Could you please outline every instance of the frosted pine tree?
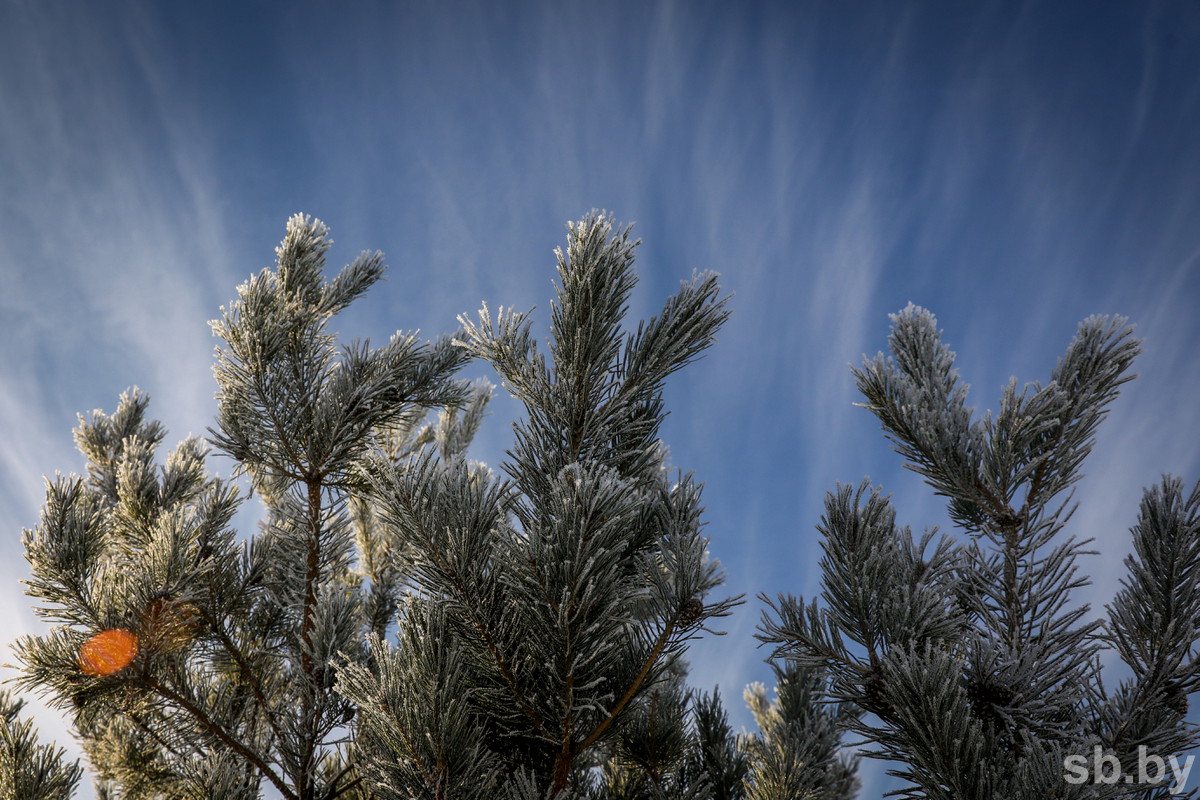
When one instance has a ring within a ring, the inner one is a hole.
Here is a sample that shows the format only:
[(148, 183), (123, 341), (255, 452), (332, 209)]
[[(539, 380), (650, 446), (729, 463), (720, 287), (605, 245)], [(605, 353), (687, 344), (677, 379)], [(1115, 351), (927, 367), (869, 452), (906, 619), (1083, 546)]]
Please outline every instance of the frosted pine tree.
[(98, 797), (128, 800), (183, 798), (258, 798), (263, 788), (290, 800), (364, 797), (347, 747), (356, 707), (334, 691), (336, 661), (369, 662), (367, 635), (384, 630), (400, 599), (402, 565), (389, 555), (359, 496), (357, 466), (367, 452), (389, 443), (393, 455), (439, 437), (429, 434), (409, 435), (428, 406), (464, 404), (471, 392), (450, 377), (465, 362), (465, 353), (446, 338), (429, 345), (401, 333), (379, 349), (357, 342), (339, 351), (328, 323), (383, 275), (382, 256), (366, 253), (328, 282), (321, 275), (330, 241), (324, 224), (301, 216), (290, 219), (275, 267), (251, 278), (212, 329), (224, 342), (217, 355), (218, 419), (211, 441), (243, 472), (266, 505), (266, 520), (256, 535), (239, 540), (230, 524), (244, 496), (232, 485), (206, 473), (204, 444), (189, 438), (157, 466), (154, 455), (165, 431), (146, 417), (147, 397), (134, 391), (123, 396), (115, 413), (81, 418), (75, 441), (87, 459), (87, 477), (57, 477), (49, 482), (41, 523), (24, 537), (32, 573), (27, 592), (38, 600), (37, 612), (59, 625), (49, 634), (19, 641), (25, 687), (42, 692), (71, 717), (95, 774)]
[[(1196, 729), (1184, 719), (1200, 670), (1196, 647), (1200, 622), (1200, 486), (1189, 493), (1171, 476), (1144, 493), (1125, 580), (1101, 619), (1071, 594), (1087, 583), (1075, 564), (1089, 543), (1063, 532), (1074, 507), (1071, 494), (1107, 410), (1140, 347), (1122, 318), (1093, 317), (1084, 322), (1046, 384), (1006, 385), (998, 413), (974, 417), (932, 315), (911, 305), (893, 318), (889, 359), (881, 354), (854, 371), (858, 387), (906, 464), (948, 500), (949, 515), (963, 536), (915, 535), (897, 524), (889, 500), (867, 484), (841, 487), (827, 498), (821, 524), (823, 582), (819, 601), (782, 596), (763, 620), (761, 638), (796, 663), (829, 671), (832, 695), (864, 712), (841, 717), (844, 726), (865, 738), (869, 755), (900, 763), (893, 773), (908, 782), (900, 796), (936, 800), (1039, 800), (1043, 798), (1146, 798), (1167, 796), (1169, 779), (1148, 785), (1065, 768), (1067, 757), (1082, 756), (1091, 767), (1096, 747), (1119, 760), (1123, 776), (1137, 776), (1139, 748), (1162, 757), (1177, 755), (1197, 743)], [(1133, 676), (1110, 687), (1101, 681), (1101, 657), (1107, 652), (1118, 654)]]
[[(737, 601), (710, 597), (722, 579), (701, 532), (700, 486), (690, 475), (670, 472), (661, 440), (664, 380), (707, 350), (727, 315), (713, 274), (684, 283), (654, 318), (623, 330), (637, 244), (602, 215), (572, 225), (550, 316), (549, 359), (535, 345), (526, 315), (485, 309), (458, 336), (426, 344), (402, 334), (378, 350), (357, 342), (339, 350), (329, 321), (382, 276), (382, 257), (366, 253), (328, 282), (321, 277), (330, 240), (324, 224), (301, 216), (291, 219), (274, 268), (252, 277), (217, 322), (218, 419), (209, 440), (265, 504), (265, 520), (255, 534), (239, 535), (231, 525), (248, 494), (207, 472), (207, 445), (189, 438), (158, 463), (165, 430), (148, 416), (148, 397), (133, 389), (113, 411), (81, 417), (75, 440), (86, 459), (86, 475), (50, 479), (40, 524), (24, 536), (37, 612), (58, 627), (18, 642), (23, 687), (41, 693), (68, 715), (82, 743), (102, 800), (281, 797), (296, 800), (524, 798), (786, 800), (802, 786), (833, 800), (853, 793), (817, 672), (781, 672), (778, 704), (754, 695), (763, 734), (744, 742), (731, 731), (719, 696), (686, 687), (686, 645)], [(7, 729), (0, 765), (0, 788), (19, 798), (66, 798), (79, 775), (56, 750), (37, 744), (16, 703), (0, 696)], [(472, 355), (490, 362), (527, 411), (499, 473), (466, 457), (491, 389), (451, 379)]]
[[(357, 746), (367, 786), (378, 798), (564, 798), (590, 792), (591, 768), (617, 752), (640, 714), (663, 718), (677, 731), (684, 697), (675, 681), (687, 643), (710, 621), (727, 613), (733, 601), (709, 596), (722, 579), (701, 534), (700, 486), (688, 474), (671, 474), (658, 433), (665, 414), (662, 394), (664, 379), (706, 351), (727, 314), (714, 275), (702, 275), (683, 285), (655, 317), (628, 331), (621, 327), (634, 281), (634, 241), (604, 216), (594, 214), (569, 227), (568, 247), (558, 252), (558, 295), (550, 308), (550, 343), (544, 353), (535, 342), (528, 315), (485, 306), (476, 320), (461, 318), (463, 351), (490, 363), (526, 410), (500, 474), (432, 452), (416, 453), (406, 464), (376, 457), (365, 468), (390, 537), (411, 556), (413, 590), (401, 606), (398, 645), (372, 644), (380, 655), (373, 669), (347, 663), (339, 689), (362, 709)], [(674, 740), (661, 760), (648, 759), (637, 779), (650, 786), (675, 779), (683, 742)]]

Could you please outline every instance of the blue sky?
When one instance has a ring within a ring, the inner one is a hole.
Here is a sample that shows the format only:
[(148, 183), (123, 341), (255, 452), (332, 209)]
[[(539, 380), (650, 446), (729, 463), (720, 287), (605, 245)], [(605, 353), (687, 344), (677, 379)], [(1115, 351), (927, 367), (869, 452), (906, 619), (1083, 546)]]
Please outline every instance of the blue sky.
[[(901, 520), (918, 528), (945, 520), (940, 504), (900, 463), (856, 398), (848, 365), (885, 346), (889, 314), (911, 301), (935, 311), (979, 411), (995, 407), (1002, 382), (1045, 379), (1082, 318), (1097, 312), (1129, 315), (1146, 343), (1137, 371), (1100, 432), (1071, 530), (1097, 539), (1099, 554), (1081, 565), (1096, 581), (1085, 598), (1098, 607), (1113, 596), (1141, 488), (1167, 472), (1200, 478), (1200, 181), (1200, 6), (1187, 2), (401, 3), (122, 3), (3, 0), (0, 7), (0, 315), (6, 335), (0, 375), (0, 641), (40, 629), (21, 593), (20, 529), (36, 524), (44, 475), (81, 469), (71, 438), (76, 412), (112, 408), (126, 386), (142, 386), (174, 441), (204, 432), (214, 414), (210, 320), (249, 274), (269, 265), (289, 214), (307, 211), (331, 225), (335, 268), (366, 248), (386, 252), (390, 278), (337, 322), (341, 334), (383, 340), (398, 328), (445, 333), (483, 301), (548, 312), (554, 257), (567, 221), (604, 207), (643, 237), (633, 314), (647, 317), (692, 270), (718, 270), (734, 314), (710, 355), (671, 381), (665, 435), (675, 464), (705, 480), (711, 552), (727, 566), (730, 593), (813, 593), (817, 576), (816, 524), (824, 491), (867, 475), (894, 494)], [(749, 724), (741, 687), (768, 675), (752, 637), (761, 607), (753, 598), (728, 624), (729, 636), (693, 649), (693, 683), (722, 686), (737, 725)], [(507, 444), (514, 403), (499, 396), (475, 453), (494, 464)], [(889, 788), (877, 769), (864, 772), (866, 800)], [(67, 743), (66, 731), (42, 713), (43, 730)]]

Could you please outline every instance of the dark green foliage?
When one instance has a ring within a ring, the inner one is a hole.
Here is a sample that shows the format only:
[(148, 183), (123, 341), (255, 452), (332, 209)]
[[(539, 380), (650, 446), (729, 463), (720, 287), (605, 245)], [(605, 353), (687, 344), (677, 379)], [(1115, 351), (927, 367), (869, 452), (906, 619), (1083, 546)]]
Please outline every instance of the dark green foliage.
[(443, 607), (414, 598), (403, 605), (399, 621), (401, 637), (395, 650), (377, 639), (371, 643), (378, 656), (378, 671), (373, 675), (359, 665), (347, 665), (340, 679), (339, 690), (358, 708), (356, 749), (364, 755), (359, 773), (370, 796), (386, 800), (451, 797), (466, 800), (497, 797), (503, 764), (490, 749), (485, 730), (479, 725), (473, 708), (478, 693), (468, 673), (470, 666), (460, 642), (448, 625)]
[(775, 701), (768, 702), (764, 687), (757, 684), (747, 688), (746, 697), (760, 730), (746, 742), (749, 772), (745, 797), (749, 800), (784, 800), (788, 798), (811, 798), (815, 800), (851, 800), (859, 787), (855, 773), (857, 759), (844, 754), (841, 748), (841, 732), (856, 711), (848, 704), (828, 703), (829, 686), (820, 669), (800, 666), (793, 662), (771, 662), (776, 678)]
[[(487, 733), (488, 749), (473, 764), (434, 760), (441, 772), (410, 772), (399, 790), (421, 795), (489, 773), (494, 759), (502, 766), (505, 787), (524, 780), (548, 796), (582, 786), (581, 770), (620, 738), (625, 721), (642, 714), (656, 721), (658, 736), (636, 755), (626, 747), (623, 756), (654, 766), (683, 743), (677, 725), (683, 699), (663, 684), (685, 647), (708, 620), (725, 614), (732, 601), (705, 599), (721, 579), (700, 535), (699, 487), (687, 475), (670, 480), (657, 434), (663, 415), (662, 380), (706, 349), (726, 315), (713, 276), (697, 277), (666, 303), (661, 314), (628, 335), (620, 328), (633, 284), (633, 241), (601, 215), (571, 226), (567, 251), (558, 253), (559, 288), (551, 312), (549, 361), (536, 346), (526, 315), (502, 310), (494, 320), (485, 305), (476, 323), (463, 318), (462, 348), (494, 366), (528, 415), (515, 426), (516, 442), (498, 477), (456, 458), (424, 454), (402, 462), (376, 457), (364, 469), (396, 547), (410, 553), (415, 602), (437, 605), (468, 669), (456, 693), (468, 699), (475, 729)], [(385, 651), (372, 683), (359, 674), (345, 690), (359, 697), (396, 692), (395, 677), (436, 660), (441, 642), (402, 633), (402, 642), (419, 652)], [(427, 721), (409, 717), (363, 719), (371, 737), (386, 737), (389, 724), (406, 732), (391, 743), (402, 756), (418, 761), (425, 733), (457, 753), (447, 720), (430, 711)], [(395, 756), (380, 754), (373, 768), (382, 774)]]
[[(600, 214), (570, 226), (568, 248), (559, 255), (547, 357), (538, 350), (526, 315), (485, 309), (458, 334), (427, 345), (400, 333), (380, 349), (358, 342), (339, 348), (329, 321), (382, 276), (382, 257), (366, 253), (327, 282), (321, 275), (330, 241), (324, 224), (300, 215), (291, 219), (274, 268), (251, 277), (215, 323), (218, 419), (210, 439), (265, 504), (258, 532), (239, 536), (231, 524), (248, 495), (207, 473), (205, 445), (188, 439), (158, 465), (163, 428), (147, 416), (148, 398), (133, 389), (111, 415), (96, 411), (75, 432), (88, 474), (50, 480), (40, 524), (24, 538), (37, 612), (57, 627), (19, 642), (23, 687), (40, 692), (69, 715), (89, 760), (100, 800), (248, 800), (266, 795), (295, 800), (478, 800), (791, 799), (800, 788), (831, 800), (851, 797), (854, 785), (827, 708), (825, 678), (810, 670), (780, 672), (780, 703), (755, 700), (764, 732), (743, 742), (730, 729), (718, 694), (698, 695), (685, 686), (687, 645), (739, 600), (711, 597), (723, 578), (701, 534), (701, 484), (669, 470), (660, 436), (664, 379), (705, 352), (727, 315), (714, 275), (695, 276), (635, 330), (624, 330), (636, 242)], [(492, 387), (453, 380), (453, 373), (473, 356), (493, 366), (526, 411), (499, 473), (466, 458), (485, 411)], [(21, 798), (65, 797), (79, 775), (53, 752), (35, 747), (28, 724), (13, 723), (1, 775)], [(130, 647), (97, 660), (84, 652), (109, 640)]]
[(730, 727), (718, 692), (702, 694), (684, 689), (682, 670), (633, 706), (621, 722), (616, 734), (601, 750), (599, 769), (593, 777), (587, 796), (590, 800), (655, 800), (671, 798), (694, 798), (698, 800), (730, 800), (743, 798), (747, 759)]
[(1134, 530), (1133, 554), (1126, 558), (1128, 576), (1109, 609), (1106, 639), (1133, 671), (1133, 679), (1121, 683), (1098, 711), (1097, 727), (1100, 734), (1124, 760), (1135, 758), (1138, 744), (1158, 753), (1177, 753), (1196, 746), (1196, 727), (1186, 722), (1189, 699), (1200, 684), (1200, 656), (1194, 651), (1200, 632), (1200, 483), (1187, 494), (1181, 481), (1168, 476), (1145, 493)]
[(714, 688), (713, 693), (693, 694), (691, 708), (694, 717), (695, 743), (690, 753), (685, 758), (684, 773), (688, 780), (702, 781), (706, 784), (712, 800), (736, 800), (743, 797), (743, 784), (748, 768), (748, 761), (731, 728), (718, 689)]
[[(383, 274), (379, 254), (363, 256), (326, 283), (321, 276), (329, 241), (324, 224), (298, 215), (290, 220), (275, 270), (264, 270), (239, 288), (239, 297), (212, 326), (226, 345), (217, 352), (218, 418), (212, 441), (246, 473), (267, 506), (260, 533), (240, 541), (229, 525), (242, 499), (233, 487), (207, 475), (204, 448), (197, 440), (184, 441), (160, 469), (153, 460), (164, 430), (146, 417), (147, 398), (136, 391), (123, 396), (116, 412), (81, 421), (76, 439), (88, 462), (88, 479), (58, 477), (50, 484), (40, 526), (25, 535), (26, 553), (33, 569), (28, 592), (42, 602), (37, 612), (61, 625), (46, 636), (24, 638), (17, 648), (26, 668), (23, 685), (44, 692), (72, 715), (103, 796), (127, 800), (205, 797), (257, 797), (265, 784), (289, 800), (347, 797), (358, 779), (347, 757), (345, 725), (356, 709), (334, 691), (337, 658), (366, 659), (368, 634), (386, 628), (401, 594), (397, 569), (367, 511), (353, 518), (355, 466), (369, 450), (404, 439), (430, 405), (463, 403), (470, 391), (449, 378), (466, 358), (446, 338), (431, 346), (400, 333), (378, 350), (358, 342), (338, 352), (328, 321)], [(116, 627), (135, 633), (140, 647), (132, 663), (108, 676), (84, 673), (79, 650), (90, 635)]]
[[(932, 314), (911, 306), (893, 318), (890, 359), (881, 354), (854, 371), (860, 391), (908, 466), (948, 499), (949, 514), (965, 535), (956, 539), (930, 532), (918, 539), (895, 523), (890, 503), (865, 482), (856, 490), (844, 486), (828, 497), (821, 525), (824, 577), (820, 602), (781, 597), (764, 618), (762, 638), (798, 664), (829, 671), (832, 695), (867, 712), (843, 717), (843, 724), (873, 746), (864, 753), (901, 764), (893, 771), (910, 783), (901, 796), (952, 800), (1015, 800), (1054, 797), (1149, 797), (1166, 788), (1066, 781), (1063, 758), (1076, 753), (1090, 758), (1097, 744), (1121, 758), (1124, 769), (1134, 771), (1138, 745), (1166, 757), (1196, 744), (1196, 730), (1182, 719), (1200, 671), (1195, 655), (1200, 594), (1200, 488), (1185, 500), (1181, 483), (1171, 478), (1146, 493), (1128, 565), (1130, 576), (1110, 608), (1107, 624), (1072, 602), (1072, 591), (1087, 584), (1074, 565), (1086, 544), (1062, 532), (1074, 509), (1070, 493), (1110, 402), (1116, 397), (1139, 346), (1122, 319), (1086, 319), (1046, 385), (1005, 386), (998, 414), (973, 418), (953, 367), (954, 354), (941, 342)], [(1132, 668), (1134, 677), (1108, 693), (1100, 680), (1100, 657), (1107, 644)]]

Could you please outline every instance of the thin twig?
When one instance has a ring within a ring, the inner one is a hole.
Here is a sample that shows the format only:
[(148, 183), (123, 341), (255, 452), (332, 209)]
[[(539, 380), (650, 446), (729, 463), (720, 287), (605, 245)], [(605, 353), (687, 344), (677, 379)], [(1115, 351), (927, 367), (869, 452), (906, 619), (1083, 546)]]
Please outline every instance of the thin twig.
[(177, 704), (186, 711), (219, 740), (250, 763), (280, 791), (287, 800), (300, 800), (297, 796), (269, 766), (248, 746), (236, 739), (218, 725), (199, 707), (178, 693), (157, 682), (152, 676), (144, 675), (140, 679), (146, 686), (168, 700)]

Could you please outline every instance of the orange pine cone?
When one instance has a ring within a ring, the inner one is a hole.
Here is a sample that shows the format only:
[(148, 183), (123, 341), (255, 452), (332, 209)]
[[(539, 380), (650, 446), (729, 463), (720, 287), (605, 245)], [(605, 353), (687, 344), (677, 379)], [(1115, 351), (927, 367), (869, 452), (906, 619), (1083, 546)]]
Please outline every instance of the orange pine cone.
[(89, 638), (80, 649), (79, 666), (84, 673), (97, 676), (107, 676), (126, 668), (138, 654), (138, 638), (133, 632), (123, 629), (108, 629)]

